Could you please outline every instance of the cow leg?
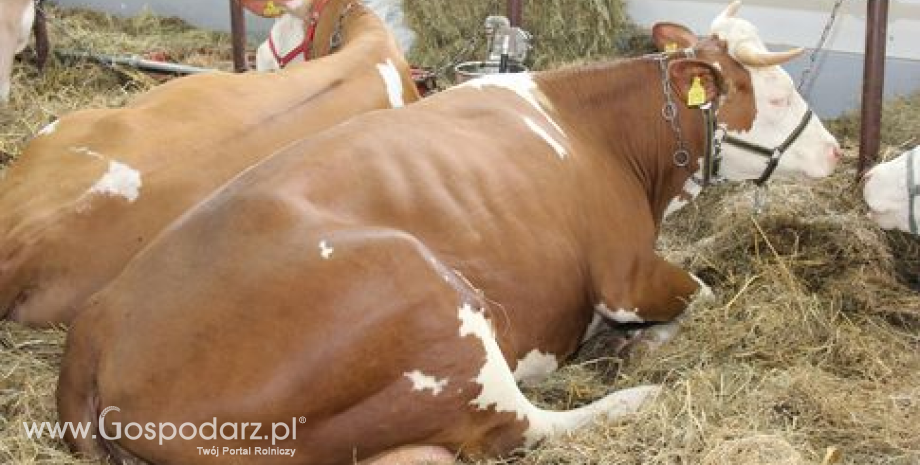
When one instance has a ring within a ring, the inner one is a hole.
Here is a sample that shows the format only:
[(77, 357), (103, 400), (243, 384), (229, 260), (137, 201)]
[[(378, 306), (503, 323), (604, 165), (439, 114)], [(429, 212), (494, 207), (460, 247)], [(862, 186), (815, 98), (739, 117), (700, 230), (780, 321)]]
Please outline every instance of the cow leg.
[(632, 275), (626, 278), (620, 277), (608, 277), (597, 284), (601, 290), (601, 297), (595, 308), (597, 312), (614, 324), (623, 326), (655, 324), (654, 326), (634, 331), (628, 345), (641, 341), (646, 343), (654, 349), (672, 339), (676, 334), (690, 304), (712, 296), (711, 290), (697, 277), (654, 254), (638, 259)]

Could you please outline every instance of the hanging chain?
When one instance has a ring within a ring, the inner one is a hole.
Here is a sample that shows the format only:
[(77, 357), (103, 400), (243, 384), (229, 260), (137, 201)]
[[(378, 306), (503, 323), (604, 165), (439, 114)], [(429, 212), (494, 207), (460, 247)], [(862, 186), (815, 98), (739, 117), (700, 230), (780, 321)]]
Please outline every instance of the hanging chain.
[(673, 155), (673, 160), (676, 165), (680, 167), (684, 167), (688, 165), (690, 161), (690, 154), (683, 139), (680, 125), (678, 108), (674, 101), (667, 66), (667, 57), (663, 55), (655, 57), (661, 74), (662, 89), (665, 97), (665, 102), (661, 111), (663, 119), (669, 123), (676, 139), (676, 149)]
[(805, 97), (810, 93), (814, 83), (814, 76), (813, 72), (820, 54), (824, 48), (835, 23), (844, 0), (836, 0), (835, 4), (833, 8), (819, 40), (809, 57), (809, 63), (802, 72), (797, 90)]

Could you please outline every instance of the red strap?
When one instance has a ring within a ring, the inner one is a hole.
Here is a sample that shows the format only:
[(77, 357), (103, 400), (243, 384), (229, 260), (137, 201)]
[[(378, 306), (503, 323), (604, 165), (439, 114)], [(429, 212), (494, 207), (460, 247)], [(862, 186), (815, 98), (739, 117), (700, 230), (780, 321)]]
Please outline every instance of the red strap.
[(304, 49), (304, 55), (306, 61), (312, 59), (312, 47), (320, 17), (324, 9), (331, 0), (316, 0), (311, 6), (311, 11), (309, 17), (308, 26), (305, 34)]
[(280, 55), (274, 42), (272, 34), (270, 32), (268, 39), (269, 47), (280, 68), (283, 68), (296, 59), (299, 54), (306, 51), (306, 43), (302, 43), (297, 47), (296, 47), (283, 56)]

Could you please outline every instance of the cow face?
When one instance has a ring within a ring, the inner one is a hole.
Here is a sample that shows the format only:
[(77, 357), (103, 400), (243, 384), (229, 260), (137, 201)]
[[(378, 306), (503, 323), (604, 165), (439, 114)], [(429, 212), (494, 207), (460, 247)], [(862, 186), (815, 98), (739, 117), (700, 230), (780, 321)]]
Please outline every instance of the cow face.
[(654, 34), (660, 48), (672, 44), (684, 49), (692, 47), (700, 58), (713, 64), (722, 72), (726, 92), (720, 101), (719, 120), (726, 125), (731, 139), (742, 143), (723, 143), (722, 176), (735, 181), (759, 179), (766, 169), (770, 157), (746, 147), (744, 143), (757, 145), (769, 152), (788, 143), (773, 174), (774, 178), (822, 178), (832, 173), (841, 156), (839, 144), (816, 117), (807, 118), (808, 105), (794, 87), (792, 79), (779, 65), (800, 55), (803, 49), (796, 49), (784, 52), (768, 52), (754, 27), (749, 21), (734, 17), (741, 2), (734, 2), (712, 22), (711, 36), (699, 41), (687, 28), (673, 24), (656, 25)]
[[(257, 49), (256, 58), (256, 69), (261, 72), (278, 70), (288, 63), (280, 62), (303, 46), (305, 39), (305, 18), (309, 11), (310, 3), (302, 0), (292, 0), (281, 4), (286, 12), (276, 19), (270, 32), (270, 41), (263, 42)], [(298, 52), (296, 57), (290, 59), (303, 60), (303, 54)]]
[[(916, 147), (892, 160), (879, 164), (866, 173), (864, 177), (863, 193), (864, 199), (870, 211), (869, 216), (883, 229), (894, 229), (917, 234), (916, 218), (920, 218), (920, 201), (913, 193), (920, 178), (918, 167), (920, 163), (920, 147)], [(911, 196), (915, 197), (913, 206), (911, 202)], [(912, 226), (911, 218), (912, 214), (915, 219)]]
[(34, 4), (32, 0), (2, 0), (0, 4), (0, 103), (5, 103), (9, 100), (11, 74), (14, 56), (23, 50), (27, 44), (34, 19)]

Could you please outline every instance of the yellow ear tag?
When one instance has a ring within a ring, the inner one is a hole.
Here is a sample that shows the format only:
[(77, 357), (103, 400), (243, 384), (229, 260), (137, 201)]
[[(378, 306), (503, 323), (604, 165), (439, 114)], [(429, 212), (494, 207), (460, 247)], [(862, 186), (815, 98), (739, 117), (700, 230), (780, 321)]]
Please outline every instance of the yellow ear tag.
[(691, 107), (696, 107), (702, 105), (706, 102), (706, 92), (702, 85), (701, 78), (698, 76), (694, 76), (691, 86), (688, 92), (688, 98), (687, 105)]
[(670, 42), (665, 45), (665, 52), (670, 53), (675, 52), (679, 49), (677, 43), (673, 42)]
[(265, 5), (263, 11), (263, 15), (270, 17), (279, 16), (282, 12), (282, 10), (276, 6), (273, 0), (269, 0)]

